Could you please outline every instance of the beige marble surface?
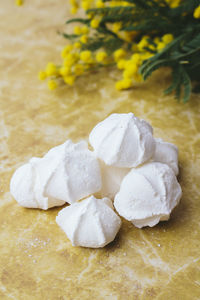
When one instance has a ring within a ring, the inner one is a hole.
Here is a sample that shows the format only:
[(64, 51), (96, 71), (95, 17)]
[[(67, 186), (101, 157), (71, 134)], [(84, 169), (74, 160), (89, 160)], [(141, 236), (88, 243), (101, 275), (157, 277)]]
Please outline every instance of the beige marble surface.
[[(200, 300), (200, 96), (193, 95), (189, 104), (177, 103), (172, 96), (163, 97), (162, 90), (166, 87), (169, 80), (169, 73), (165, 70), (154, 75), (150, 81), (129, 91), (119, 92), (114, 89), (114, 80), (119, 77), (119, 73), (109, 72), (96, 73), (79, 80), (74, 87), (62, 87), (53, 93), (48, 91), (45, 84), (37, 81), (37, 72), (49, 61), (59, 61), (59, 52), (65, 41), (55, 32), (61, 28), (68, 14), (67, 1), (38, 0), (28, 1), (20, 8), (13, 5), (13, 1), (1, 1), (0, 10), (0, 178), (0, 299), (40, 300), (109, 299), (115, 300), (138, 299), (179, 300)], [(88, 249), (72, 247), (69, 241), (54, 221), (60, 208), (44, 211), (22, 208), (12, 198), (9, 192), (9, 182), (14, 170), (33, 156), (41, 156), (50, 148), (70, 138), (74, 140), (87, 139), (88, 134), (95, 124), (113, 112), (131, 112), (151, 122), (155, 129), (155, 135), (177, 144), (180, 150), (180, 174), (179, 179), (183, 189), (183, 196), (180, 204), (173, 213), (170, 221), (161, 223), (153, 228), (137, 229), (125, 220), (115, 241), (103, 249)]]

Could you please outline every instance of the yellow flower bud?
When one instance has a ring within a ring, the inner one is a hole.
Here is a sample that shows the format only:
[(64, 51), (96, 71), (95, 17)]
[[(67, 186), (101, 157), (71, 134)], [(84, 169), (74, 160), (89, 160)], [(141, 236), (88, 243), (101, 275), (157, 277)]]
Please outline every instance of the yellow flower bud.
[(172, 34), (166, 34), (162, 37), (162, 41), (166, 44), (170, 43), (174, 38)]
[(74, 45), (75, 50), (76, 49), (80, 49), (81, 47), (81, 43), (79, 42), (75, 42)]
[(61, 57), (64, 58), (65, 58), (68, 53), (73, 50), (73, 46), (72, 45), (68, 45), (64, 47), (61, 52)]
[(91, 6), (90, 2), (85, 0), (86, 1), (82, 1), (81, 6), (84, 10), (88, 10)]
[(57, 75), (57, 69), (55, 65), (56, 64), (54, 64), (50, 62), (49, 62), (46, 67), (46, 71), (45, 69), (47, 76), (53, 76)]
[(67, 75), (71, 74), (71, 68), (69, 66), (65, 66), (60, 68), (60, 73), (63, 77)]
[(193, 16), (194, 18), (199, 19), (200, 17), (200, 4), (194, 11)]
[(83, 74), (84, 72), (84, 66), (80, 64), (78, 64), (74, 66), (74, 71), (75, 75), (79, 76)]
[(74, 29), (74, 33), (77, 35), (81, 35), (82, 31), (80, 26), (75, 26)]
[(75, 76), (71, 75), (67, 76), (66, 76), (63, 78), (65, 83), (71, 86), (73, 85), (75, 80)]
[(77, 5), (77, 0), (69, 0), (70, 4), (74, 6)]
[(119, 91), (123, 89), (123, 83), (121, 79), (120, 81), (116, 82), (115, 86), (118, 91), (119, 89)]
[(140, 42), (139, 42), (137, 46), (139, 50), (139, 51), (143, 51), (144, 49), (144, 48), (148, 47), (148, 42), (146, 38), (142, 38)]
[(99, 52), (96, 54), (96, 61), (100, 63), (106, 62), (105, 61), (107, 57), (107, 53), (103, 51)]
[(139, 65), (141, 62), (141, 55), (138, 53), (134, 53), (131, 57), (131, 61), (137, 65)]
[(15, 4), (18, 6), (24, 5), (23, 4), (24, 1), (22, 0), (15, 0)]
[(117, 68), (120, 69), (124, 69), (126, 67), (127, 61), (123, 59), (122, 59), (118, 61), (117, 64)]
[(126, 56), (126, 51), (123, 49), (121, 48), (117, 50), (114, 52), (114, 57), (115, 61), (118, 61)]
[(76, 14), (78, 10), (78, 6), (74, 5), (75, 6), (72, 6), (70, 10), (71, 14)]
[(160, 53), (161, 49), (162, 51), (166, 45), (164, 42), (159, 42), (157, 46), (157, 49)]
[(57, 82), (53, 80), (49, 80), (48, 83), (48, 88), (51, 90), (53, 90), (57, 88)]
[(105, 6), (104, 2), (100, 1), (102, 0), (97, 0), (96, 3), (96, 7), (99, 8), (104, 8)]
[(81, 33), (83, 34), (87, 34), (89, 32), (89, 28), (87, 26), (83, 26), (81, 29)]
[(132, 80), (128, 78), (121, 80), (117, 82), (115, 86), (117, 90), (121, 90), (130, 88), (132, 85)]
[(159, 37), (155, 37), (153, 40), (155, 44), (157, 44), (161, 41)]
[(101, 20), (96, 19), (92, 19), (90, 23), (90, 26), (95, 29), (99, 27), (100, 21)]
[(122, 27), (122, 23), (121, 22), (117, 22), (113, 24), (113, 29), (112, 27), (113, 32), (117, 33), (121, 28)]
[(123, 77), (126, 79), (128, 78), (132, 78), (134, 74), (136, 74), (138, 72), (138, 68), (136, 64), (129, 64), (126, 69), (125, 69), (123, 73)]
[(47, 77), (47, 75), (45, 71), (40, 71), (38, 74), (39, 81), (40, 80), (45, 80)]
[(91, 55), (91, 51), (87, 50), (83, 51), (80, 53), (80, 59), (85, 62), (90, 62), (92, 57)]
[(123, 89), (127, 89), (131, 87), (132, 85), (132, 80), (128, 78), (122, 80)]
[(80, 41), (84, 44), (86, 44), (88, 41), (88, 36), (86, 35), (82, 35), (80, 39)]

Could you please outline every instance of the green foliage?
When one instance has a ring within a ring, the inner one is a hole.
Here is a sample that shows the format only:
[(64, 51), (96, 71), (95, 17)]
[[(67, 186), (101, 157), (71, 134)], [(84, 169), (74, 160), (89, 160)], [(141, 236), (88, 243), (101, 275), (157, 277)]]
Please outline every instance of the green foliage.
[[(177, 99), (182, 99), (185, 103), (189, 100), (191, 92), (192, 81), (196, 82), (196, 87), (200, 87), (200, 19), (195, 19), (193, 16), (194, 9), (200, 4), (198, 0), (182, 0), (179, 6), (175, 8), (171, 8), (164, 0), (126, 0), (127, 6), (120, 5), (113, 7), (97, 8), (89, 9), (86, 13), (92, 13), (95, 18), (101, 16), (101, 21), (99, 27), (94, 31), (94, 35), (90, 37), (88, 43), (82, 45), (82, 49), (87, 49), (93, 51), (104, 48), (110, 56), (118, 48), (123, 47), (127, 49), (131, 49), (132, 44), (138, 42), (144, 34), (149, 36), (149, 42), (153, 45), (153, 41), (154, 37), (158, 37), (162, 38), (163, 35), (170, 33), (174, 35), (174, 40), (170, 43), (161, 51), (156, 53), (149, 49), (155, 55), (143, 62), (140, 71), (145, 81), (155, 70), (166, 66), (172, 68), (172, 83), (165, 91), (165, 95), (174, 92)], [(121, 31), (132, 32), (137, 32), (137, 36), (132, 41), (126, 42), (109, 29), (110, 24), (117, 22), (122, 23)], [(78, 22), (86, 25), (90, 28), (90, 20), (87, 18), (76, 18), (66, 21), (67, 24), (74, 22)], [(64, 37), (72, 40), (78, 37), (73, 34), (64, 34)], [(108, 3), (112, 0), (103, 0), (104, 3)]]

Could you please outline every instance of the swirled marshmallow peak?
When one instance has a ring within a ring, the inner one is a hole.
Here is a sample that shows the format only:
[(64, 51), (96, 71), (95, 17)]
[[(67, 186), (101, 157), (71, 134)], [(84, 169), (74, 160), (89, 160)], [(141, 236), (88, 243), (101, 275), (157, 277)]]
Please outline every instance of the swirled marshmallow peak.
[(98, 161), (95, 156), (92, 152), (88, 150), (86, 142), (82, 141), (76, 144), (74, 144), (69, 140), (63, 144), (52, 149), (44, 156), (44, 160), (49, 161), (54, 161), (55, 167), (51, 175), (45, 188), (45, 194), (50, 197), (66, 201), (70, 204), (99, 191), (101, 188), (101, 176), (100, 169)]
[(156, 162), (159, 162), (167, 164), (170, 168), (171, 167), (175, 174), (176, 175), (178, 175), (179, 171), (178, 164), (178, 149), (175, 145), (171, 143), (165, 142), (161, 139), (157, 139), (159, 138), (155, 139), (156, 144), (155, 151), (153, 156), (153, 160)]
[(51, 164), (48, 164), (41, 174), (36, 166), (43, 160), (40, 158), (33, 158), (27, 163), (18, 168), (13, 175), (11, 179), (10, 186), (10, 191), (12, 195), (21, 206), (29, 208), (38, 208), (46, 210), (51, 207), (64, 205), (65, 201), (45, 196), (45, 186), (51, 173)]
[(129, 168), (122, 168), (111, 166), (106, 165), (103, 161), (100, 160), (100, 164), (102, 177), (102, 187), (100, 191), (101, 198), (102, 197), (107, 197), (113, 200), (116, 194), (119, 190), (120, 189), (120, 185), (122, 181), (125, 176), (130, 170)]
[(117, 167), (123, 167), (127, 168), (136, 167), (141, 164), (149, 160), (153, 155), (155, 147), (154, 139), (152, 134), (153, 132), (152, 128), (146, 121), (138, 119), (132, 112), (127, 114), (113, 114), (95, 126), (89, 136), (89, 140), (98, 158), (102, 159), (107, 165), (111, 165)]
[(93, 196), (90, 197), (77, 203), (73, 203), (73, 204), (61, 210), (56, 218), (56, 223), (60, 226), (72, 243), (73, 246), (81, 246), (85, 247), (96, 248), (103, 247), (112, 241), (113, 241), (116, 235), (120, 228), (121, 224), (121, 220), (114, 211), (111, 200), (107, 198), (97, 199)]
[(149, 226), (152, 227), (162, 220), (168, 220), (171, 212), (178, 203), (182, 195), (182, 191), (180, 186), (172, 169), (168, 165), (157, 162), (153, 162), (142, 165), (144, 166), (133, 169), (126, 175), (122, 182), (120, 189), (115, 198), (114, 205), (118, 213), (126, 219), (132, 222), (136, 227), (141, 228), (145, 226)]

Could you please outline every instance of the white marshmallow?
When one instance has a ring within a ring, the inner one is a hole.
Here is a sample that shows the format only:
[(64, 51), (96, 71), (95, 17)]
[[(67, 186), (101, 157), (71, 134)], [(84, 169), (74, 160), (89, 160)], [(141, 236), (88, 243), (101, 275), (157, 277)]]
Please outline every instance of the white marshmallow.
[(52, 149), (45, 155), (45, 159), (50, 160), (56, 160), (56, 167), (54, 170), (46, 188), (46, 194), (51, 197), (64, 200), (70, 204), (99, 191), (101, 188), (101, 176), (99, 164), (93, 153), (87, 149), (87, 143), (83, 141), (76, 144), (73, 144), (70, 140), (61, 145)]
[(129, 168), (120, 168), (106, 165), (103, 161), (100, 161), (101, 172), (102, 176), (102, 187), (100, 191), (101, 198), (102, 197), (107, 197), (111, 199), (114, 199), (115, 196), (118, 191), (119, 191), (120, 187), (122, 181), (125, 176), (130, 170)]
[(56, 223), (60, 226), (72, 243), (73, 246), (79, 246), (95, 248), (103, 247), (112, 241), (113, 241), (116, 235), (120, 228), (121, 224), (121, 220), (116, 214), (113, 209), (112, 202), (108, 198), (98, 199), (92, 196), (82, 201), (73, 204), (61, 210), (56, 218)]
[(113, 114), (95, 126), (90, 134), (89, 139), (90, 143), (93, 147), (96, 154), (98, 158), (102, 159), (106, 164), (118, 167), (123, 167), (128, 168), (135, 167), (149, 160), (153, 155), (155, 148), (155, 144), (154, 139), (152, 134), (153, 132), (152, 127), (148, 123), (143, 120), (139, 120), (132, 112), (127, 114)]
[(152, 159), (156, 162), (159, 162), (167, 164), (168, 166), (172, 168), (176, 176), (179, 172), (178, 163), (178, 149), (175, 145), (171, 143), (165, 142), (161, 139), (155, 139), (156, 145), (154, 154)]
[(114, 205), (118, 213), (126, 219), (132, 222), (137, 227), (141, 228), (145, 226), (149, 226), (151, 227), (157, 224), (161, 220), (167, 220), (169, 217), (172, 210), (178, 203), (182, 195), (182, 191), (180, 186), (172, 169), (168, 165), (156, 162), (151, 162), (130, 171), (123, 180), (119, 191), (116, 196), (114, 201)]
[(51, 207), (63, 205), (65, 202), (72, 203), (81, 199), (93, 193), (98, 192), (101, 188), (101, 177), (99, 164), (93, 153), (87, 149), (87, 145), (84, 141), (74, 145), (71, 141), (66, 141), (65, 143), (52, 149), (42, 158), (32, 158), (28, 163), (17, 170), (14, 174), (11, 180), (11, 193), (14, 197), (22, 206), (29, 207), (47, 209)]
[(51, 207), (64, 205), (65, 201), (44, 196), (45, 185), (47, 184), (48, 178), (50, 174), (47, 169), (44, 173), (45, 176), (39, 173), (36, 167), (36, 163), (42, 159), (38, 158), (33, 158), (26, 164), (25, 164), (16, 170), (11, 179), (10, 186), (10, 191), (12, 195), (21, 206), (29, 208), (38, 208), (46, 210)]

